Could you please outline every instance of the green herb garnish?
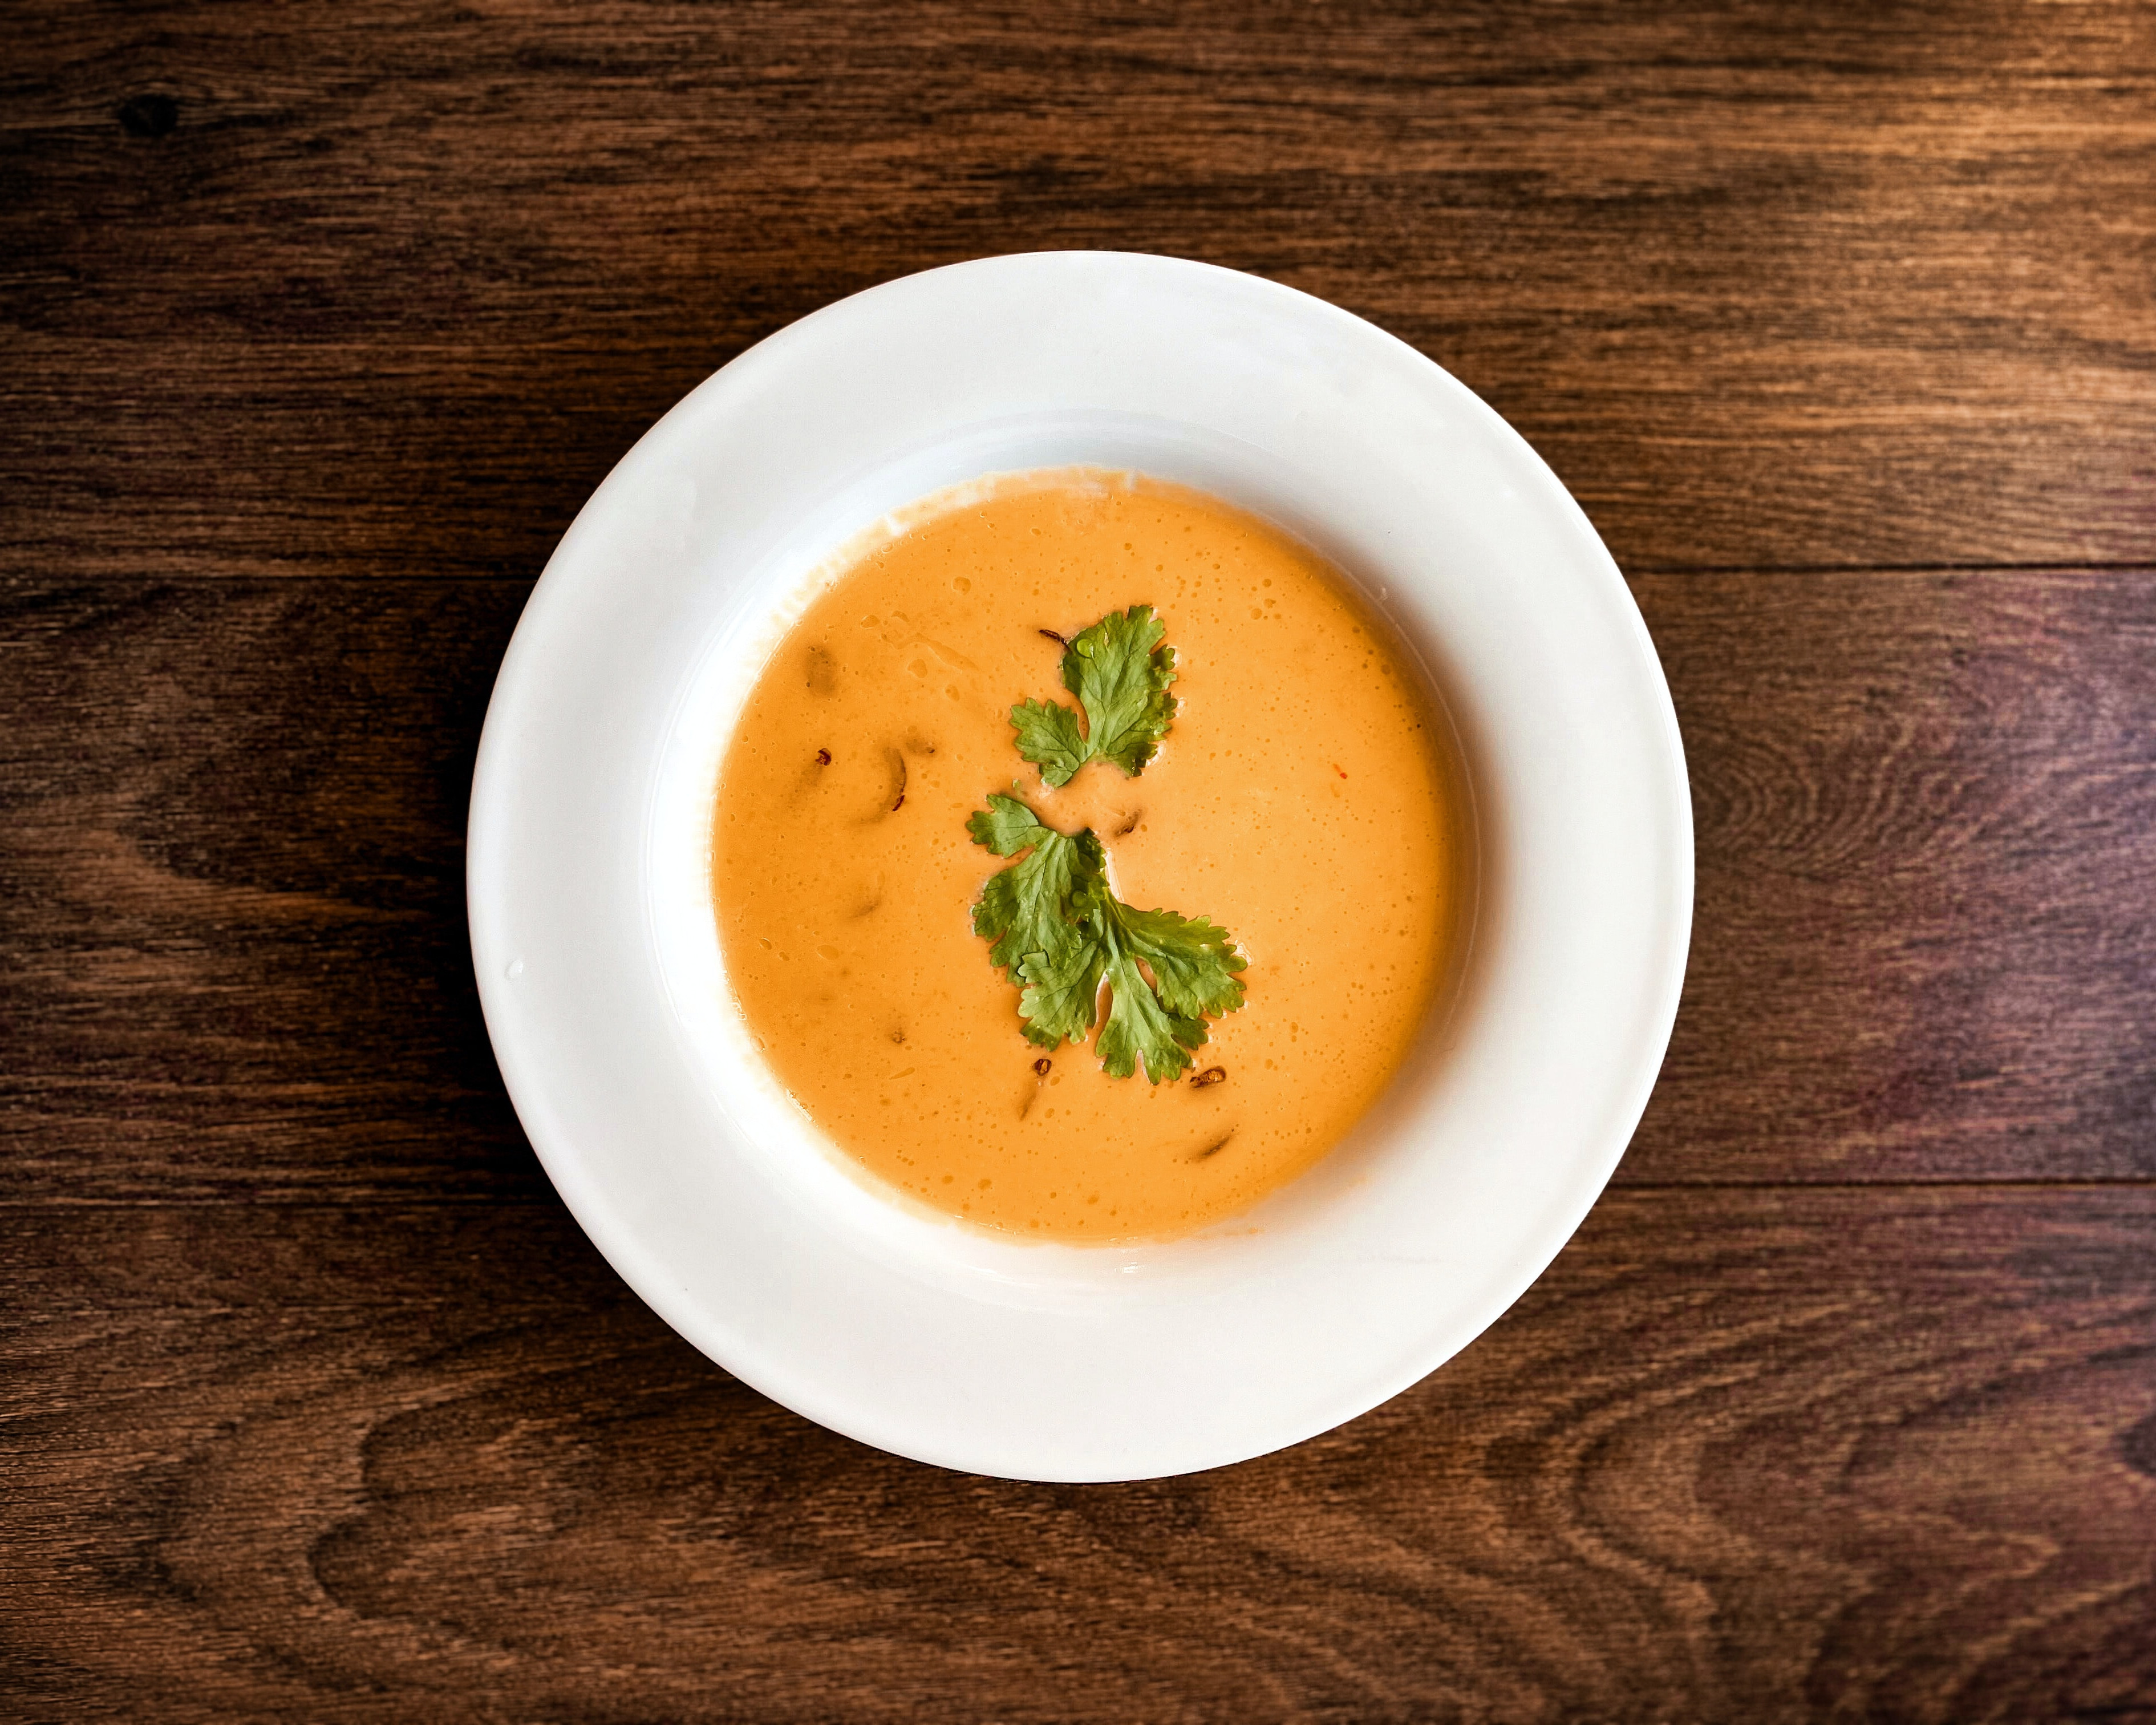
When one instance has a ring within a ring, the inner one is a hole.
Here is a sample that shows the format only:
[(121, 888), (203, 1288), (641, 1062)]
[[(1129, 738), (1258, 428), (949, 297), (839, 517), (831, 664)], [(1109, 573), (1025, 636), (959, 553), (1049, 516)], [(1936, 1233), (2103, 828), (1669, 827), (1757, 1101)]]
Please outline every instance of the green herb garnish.
[(1094, 890), (1105, 878), (1105, 852), (1090, 829), (1073, 839), (1041, 824), (1029, 807), (1012, 797), (992, 794), (989, 810), (973, 814), (968, 826), (975, 841), (1004, 857), (1027, 852), (1021, 860), (990, 878), (973, 910), (973, 930), (990, 942), (990, 960), (1024, 990), (1019, 1009), (1028, 1039), (1051, 1050), (1067, 1038), (1079, 1041), (1091, 1026), (1101, 969), (1080, 927)]
[(1018, 798), (995, 793), (968, 822), (974, 840), (1001, 855), (1026, 855), (989, 880), (973, 912), (974, 930), (990, 942), (990, 959), (1023, 989), (1019, 1009), (1027, 1038), (1046, 1049), (1082, 1041), (1094, 1026), (1101, 983), (1108, 983), (1111, 1005), (1096, 1046), (1104, 1065), (1112, 1076), (1130, 1077), (1141, 1062), (1154, 1084), (1178, 1078), (1191, 1064), (1189, 1053), (1209, 1040), (1205, 1018), (1238, 1009), (1244, 999), (1243, 960), (1225, 931), (1203, 919), (1189, 920), (1166, 910), (1139, 911), (1116, 898), (1106, 883), (1105, 850), (1090, 829), (1071, 838), (1047, 827)]
[(1039, 768), (1046, 784), (1060, 788), (1094, 758), (1112, 761), (1129, 777), (1139, 774), (1170, 726), (1177, 701), (1167, 691), (1176, 677), (1174, 649), (1161, 644), (1165, 626), (1147, 605), (1133, 605), (1125, 613), (1111, 613), (1069, 641), (1061, 664), (1062, 681), (1083, 707), (1087, 727), (1081, 737), (1077, 712), (1059, 703), (1030, 701), (1014, 704), (1010, 715), (1019, 753)]
[[(989, 879), (973, 912), (974, 931), (990, 942), (989, 957), (1022, 991), (1019, 1009), (1027, 1038), (1046, 1050), (1082, 1040), (1094, 1028), (1104, 981), (1110, 1004), (1095, 1045), (1105, 1068), (1114, 1077), (1131, 1077), (1142, 1064), (1153, 1084), (1178, 1078), (1208, 1039), (1207, 1018), (1240, 1009), (1245, 962), (1223, 928), (1163, 910), (1139, 911), (1117, 899), (1107, 886), (1106, 850), (1090, 829), (1072, 838), (1046, 826), (1024, 802), (998, 793), (968, 823), (973, 841), (1016, 862)], [(1051, 787), (1065, 783), (1088, 759), (1109, 758), (1135, 777), (1153, 755), (1173, 716), (1174, 652), (1159, 643), (1165, 628), (1146, 606), (1106, 617), (1067, 644), (1063, 679), (1084, 708), (1088, 728), (1082, 738), (1072, 710), (1051, 703), (1024, 701), (1011, 710), (1019, 750)]]

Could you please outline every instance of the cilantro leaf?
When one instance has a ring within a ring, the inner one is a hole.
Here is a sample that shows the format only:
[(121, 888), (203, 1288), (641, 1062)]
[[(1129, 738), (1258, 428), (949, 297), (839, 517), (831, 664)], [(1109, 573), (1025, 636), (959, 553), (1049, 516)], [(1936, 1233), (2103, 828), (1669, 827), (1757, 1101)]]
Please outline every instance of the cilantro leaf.
[(1051, 701), (1026, 701), (1013, 706), (1009, 720), (1017, 733), (1017, 750), (1028, 761), (1040, 768), (1045, 783), (1057, 788), (1068, 782), (1089, 757), (1086, 740), (1081, 736), (1078, 716), (1072, 709)]
[(1192, 1062), (1186, 1050), (1200, 1046), (1208, 1040), (1204, 1021), (1168, 1011), (1146, 983), (1134, 954), (1117, 953), (1105, 967), (1111, 993), (1110, 1014), (1097, 1038), (1097, 1050), (1106, 1070), (1113, 1077), (1130, 1077), (1142, 1059), (1150, 1081), (1156, 1084), (1178, 1078)]
[(990, 878), (973, 911), (974, 932), (990, 941), (990, 961), (1019, 980), (1026, 960), (1036, 955), (1060, 954), (1078, 935), (1066, 911), (1073, 898), (1104, 872), (1104, 857), (1099, 841), (1089, 830), (1073, 839), (1044, 825), (1021, 801), (1000, 794), (989, 797), (990, 809), (971, 816), (968, 826), (976, 842), (1005, 857), (1026, 850), (1024, 860)]
[(1160, 999), (1173, 1012), (1191, 1018), (1218, 1015), (1240, 1009), (1245, 986), (1236, 975), (1246, 964), (1225, 931), (1204, 919), (1186, 919), (1168, 911), (1139, 911), (1109, 896), (1106, 901), (1116, 920), (1121, 945), (1150, 968)]
[(1023, 961), (1022, 973), (1026, 984), (1019, 1004), (1025, 1035), (1038, 1045), (1053, 1050), (1066, 1039), (1075, 1043), (1082, 1041), (1093, 1025), (1106, 956), (1103, 947), (1086, 931), (1072, 927), (1060, 946), (1029, 955)]
[(1244, 1002), (1243, 959), (1225, 931), (1204, 919), (1188, 919), (1164, 910), (1139, 911), (1116, 899), (1107, 886), (1105, 850), (1090, 829), (1071, 839), (1049, 828), (1016, 798), (997, 794), (968, 824), (975, 842), (1002, 856), (1021, 859), (990, 878), (973, 910), (974, 932), (990, 941), (990, 958), (1022, 991), (1019, 1009), (1027, 1038), (1045, 1049), (1081, 1041), (1095, 1025), (1101, 983), (1109, 985), (1109, 1012), (1096, 1040), (1096, 1051), (1111, 1076), (1129, 1077), (1142, 1065), (1153, 1084), (1177, 1079), (1192, 1063), (1189, 1052), (1209, 1040), (1206, 1018), (1239, 1009)]
[(1224, 931), (1202, 919), (1189, 920), (1167, 911), (1139, 911), (1102, 891), (1095, 915), (1112, 953), (1106, 968), (1112, 996), (1109, 1019), (1101, 1030), (1096, 1049), (1111, 1076), (1130, 1076), (1140, 1060), (1154, 1084), (1177, 1079), (1192, 1063), (1188, 1052), (1207, 1043), (1206, 1017), (1240, 1009), (1245, 988), (1236, 974), (1246, 963)]
[(999, 856), (1009, 857), (1041, 842), (1042, 836), (1052, 830), (1045, 827), (1029, 807), (1017, 798), (1000, 793), (990, 793), (988, 810), (976, 812), (968, 819), (968, 828), (976, 843), (984, 845)]
[(1088, 719), (1087, 747), (1092, 757), (1112, 760), (1130, 777), (1140, 773), (1169, 728), (1176, 704), (1168, 688), (1176, 679), (1174, 649), (1162, 644), (1166, 627), (1147, 605), (1132, 605), (1126, 614), (1111, 613), (1072, 639), (1063, 662), (1065, 686), (1078, 696)]
[(1062, 680), (1085, 711), (1086, 731), (1081, 738), (1075, 712), (1058, 704), (1029, 700), (1013, 706), (1010, 717), (1020, 754), (1040, 768), (1045, 783), (1060, 788), (1091, 759), (1111, 760), (1132, 778), (1141, 773), (1169, 728), (1178, 703), (1168, 690), (1177, 679), (1175, 650), (1162, 643), (1166, 626), (1148, 605), (1137, 604), (1122, 613), (1112, 612), (1070, 640), (1061, 664)]

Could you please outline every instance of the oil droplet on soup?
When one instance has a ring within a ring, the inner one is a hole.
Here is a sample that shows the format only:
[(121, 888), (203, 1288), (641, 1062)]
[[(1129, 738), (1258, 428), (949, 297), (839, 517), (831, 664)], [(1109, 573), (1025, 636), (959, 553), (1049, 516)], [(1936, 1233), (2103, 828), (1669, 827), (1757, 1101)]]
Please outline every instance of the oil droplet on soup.
[[(737, 1006), (773, 1073), (822, 1133), (875, 1177), (938, 1210), (1034, 1240), (1174, 1236), (1233, 1215), (1304, 1171), (1339, 1141), (1401, 1066), (1455, 954), (1466, 894), (1464, 800), (1432, 706), (1388, 634), (1318, 556), (1260, 520), (1204, 494), (1128, 475), (1068, 469), (971, 486), (859, 558), (817, 594), (762, 670), (726, 751), (715, 808), (711, 873), (722, 952)], [(1118, 897), (1224, 926), (1248, 959), (1244, 1008), (1217, 1019), (1180, 1082), (1109, 1078), (1088, 1044), (1043, 1050), (1023, 1037), (1017, 988), (993, 968), (970, 919), (984, 881), (1006, 863), (972, 841), (965, 823), (998, 790), (1019, 795), (1051, 826), (1101, 837)], [(1098, 761), (1055, 790), (1016, 752), (1008, 712), (1021, 699), (1075, 702), (1061, 685), (1058, 641), (1134, 603), (1154, 607), (1178, 658), (1173, 727), (1138, 778)]]

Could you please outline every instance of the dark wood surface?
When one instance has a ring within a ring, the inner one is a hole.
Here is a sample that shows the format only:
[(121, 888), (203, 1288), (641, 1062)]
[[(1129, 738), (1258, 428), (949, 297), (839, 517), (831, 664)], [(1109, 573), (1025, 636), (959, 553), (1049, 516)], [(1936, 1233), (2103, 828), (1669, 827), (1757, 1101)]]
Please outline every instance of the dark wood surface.
[[(0, 1718), (527, 1721), (2156, 1720), (2156, 10), (2143, 5), (1091, 7), (361, 3), (331, 8), (10, 5), (0, 10)], [(474, 742), (499, 655), (544, 557), (590, 489), (652, 418), (741, 347), (845, 291), (959, 257), (1060, 244), (1174, 251), (1326, 295), (1428, 351), (1512, 418), (1573, 485), (1626, 569), (1667, 668), (1689, 749), (1698, 828), (1699, 915), (1683, 1009), (1661, 1086), (1612, 1192), (1529, 1296), (1455, 1363), (1363, 1420), (1286, 1454), (1191, 1479), (1088, 1489), (983, 1481), (899, 1462), (817, 1430), (707, 1364), (625, 1292), (554, 1199), (503, 1096), (476, 1009), (462, 925), (461, 833)]]

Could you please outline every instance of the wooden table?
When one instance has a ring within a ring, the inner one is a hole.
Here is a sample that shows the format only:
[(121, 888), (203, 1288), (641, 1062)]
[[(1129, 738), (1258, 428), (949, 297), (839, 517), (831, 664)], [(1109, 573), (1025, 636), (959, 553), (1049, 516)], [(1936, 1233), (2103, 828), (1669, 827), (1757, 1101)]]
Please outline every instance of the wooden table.
[[(1, 1712), (13, 1719), (872, 1721), (2156, 1720), (2156, 11), (2126, 3), (1833, 7), (1101, 5), (1091, 12), (830, 4), (45, 4), (11, 6), (0, 67), (0, 937)], [(501, 649), (549, 549), (596, 482), (655, 415), (743, 347), (845, 292), (969, 255), (1066, 245), (1166, 250), (1257, 272), (1336, 300), (1435, 356), (1519, 426), (1577, 492), (1626, 571), (1668, 668), (1694, 773), (1700, 894), (1690, 981), (1661, 1086), (1612, 1189), (1542, 1283), (1465, 1356), (1378, 1412), (1291, 1452), (1195, 1478), (1080, 1489), (952, 1476), (834, 1437), (731, 1382), (627, 1294), (555, 1199), (504, 1100), (475, 1000), (462, 916), (460, 841), (475, 736)]]

